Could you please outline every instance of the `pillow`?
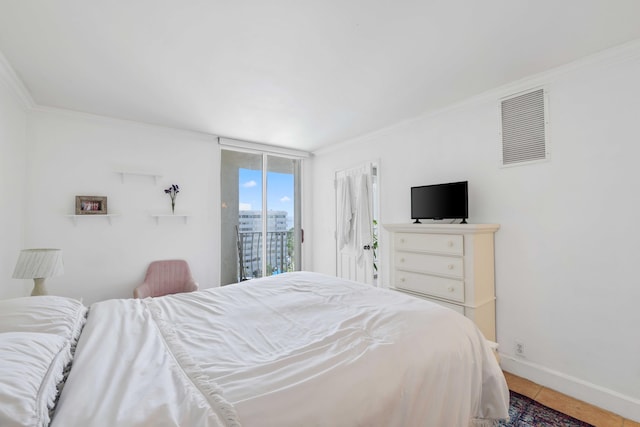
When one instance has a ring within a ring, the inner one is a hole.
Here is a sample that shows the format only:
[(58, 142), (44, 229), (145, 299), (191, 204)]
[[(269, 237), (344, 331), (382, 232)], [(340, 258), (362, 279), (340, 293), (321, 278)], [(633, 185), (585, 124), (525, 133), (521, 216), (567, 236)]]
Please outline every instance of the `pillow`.
[(26, 332), (6, 332), (0, 334), (0, 426), (9, 426), (42, 427), (47, 426), (50, 420), (49, 408), (53, 407), (57, 394), (57, 384), (61, 381), (64, 367), (71, 359), (69, 343), (61, 336), (50, 334)]
[(87, 308), (79, 301), (70, 298), (55, 296), (34, 296), (0, 300), (0, 332), (28, 332), (51, 333), (61, 336), (68, 341), (74, 341), (78, 337), (86, 318)]

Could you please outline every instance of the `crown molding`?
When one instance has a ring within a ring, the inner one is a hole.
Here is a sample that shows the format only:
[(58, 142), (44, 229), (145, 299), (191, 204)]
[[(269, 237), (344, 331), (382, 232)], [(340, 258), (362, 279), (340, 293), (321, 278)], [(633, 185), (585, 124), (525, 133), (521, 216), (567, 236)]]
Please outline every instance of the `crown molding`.
[(0, 80), (4, 81), (19, 102), (25, 110), (33, 109), (36, 105), (30, 93), (6, 58), (2, 52), (0, 52)]
[(142, 128), (164, 132), (176, 133), (204, 139), (206, 142), (215, 142), (219, 136), (208, 133), (157, 124), (149, 123), (109, 116), (56, 107), (43, 106), (36, 104), (31, 109), (32, 112), (71, 117), (75, 119), (89, 120), (95, 122), (100, 122), (108, 125), (113, 124)]
[[(623, 62), (640, 60), (640, 38), (576, 60), (572, 62), (489, 90), (456, 103), (437, 110), (429, 111), (374, 131), (312, 151), (311, 155), (323, 155), (369, 139), (377, 135), (388, 132), (415, 122), (423, 120), (456, 110), (460, 110), (480, 103), (499, 99), (510, 94), (519, 92), (533, 86), (541, 86), (569, 73), (593, 67), (611, 65)], [(0, 53), (0, 80), (5, 82), (24, 109), (28, 110), (52, 113), (59, 113), (87, 118), (98, 119), (114, 122), (134, 124), (147, 127), (182, 132), (207, 138), (217, 138), (212, 134), (112, 117), (53, 107), (47, 107), (36, 104), (31, 94), (1, 51)]]
[(208, 141), (216, 141), (217, 135), (207, 133), (136, 121), (71, 110), (62, 108), (45, 106), (37, 104), (24, 84), (2, 52), (0, 50), (0, 81), (4, 82), (16, 99), (27, 112), (37, 112), (62, 115), (107, 123), (115, 123), (169, 132), (174, 132), (202, 138)]
[(640, 39), (636, 39), (629, 42), (610, 48), (604, 50), (543, 72), (532, 75), (488, 91), (484, 94), (480, 94), (477, 98), (482, 101), (490, 97), (496, 100), (496, 94), (500, 98), (537, 86), (543, 86), (568, 74), (598, 67), (605, 67), (629, 61), (640, 60)]
[(506, 96), (526, 90), (534, 87), (543, 86), (570, 73), (598, 67), (609, 66), (629, 61), (640, 61), (640, 38), (639, 38), (579, 59), (571, 62), (488, 90), (461, 101), (442, 108), (425, 112), (416, 116), (405, 119), (399, 122), (365, 134), (312, 151), (315, 156), (323, 155), (369, 140), (377, 135), (384, 134), (422, 120), (433, 118), (442, 114), (465, 109), (483, 103), (496, 101)]

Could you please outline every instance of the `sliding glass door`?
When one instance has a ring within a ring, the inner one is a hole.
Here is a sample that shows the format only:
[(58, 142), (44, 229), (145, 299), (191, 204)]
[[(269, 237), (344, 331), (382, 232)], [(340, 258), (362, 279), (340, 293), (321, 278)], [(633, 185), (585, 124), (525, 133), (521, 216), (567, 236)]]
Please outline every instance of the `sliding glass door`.
[(227, 284), (258, 277), (262, 277), (300, 269), (301, 234), (300, 211), (300, 160), (260, 153), (246, 152), (223, 149), (221, 153), (222, 259), (221, 285)]
[(299, 217), (299, 198), (297, 194), (299, 190), (299, 160), (266, 155), (266, 208), (267, 216), (266, 227), (265, 276), (290, 271), (300, 270), (298, 259), (299, 245), (296, 230), (300, 230)]

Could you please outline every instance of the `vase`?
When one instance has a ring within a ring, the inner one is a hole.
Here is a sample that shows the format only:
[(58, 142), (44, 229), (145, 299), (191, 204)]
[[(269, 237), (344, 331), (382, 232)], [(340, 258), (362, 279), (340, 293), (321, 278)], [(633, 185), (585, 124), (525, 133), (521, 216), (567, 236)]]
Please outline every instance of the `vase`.
[(171, 202), (171, 206), (172, 214), (175, 214), (175, 200), (172, 200)]

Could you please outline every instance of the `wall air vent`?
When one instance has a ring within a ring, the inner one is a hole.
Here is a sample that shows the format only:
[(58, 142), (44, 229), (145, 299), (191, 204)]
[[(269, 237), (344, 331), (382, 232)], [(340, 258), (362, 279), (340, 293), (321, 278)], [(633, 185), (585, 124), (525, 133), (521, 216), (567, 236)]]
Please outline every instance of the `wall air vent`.
[(538, 89), (501, 99), (500, 105), (502, 150), (502, 166), (508, 166), (539, 161), (548, 159), (549, 153), (547, 141), (547, 121), (546, 94), (544, 89)]

